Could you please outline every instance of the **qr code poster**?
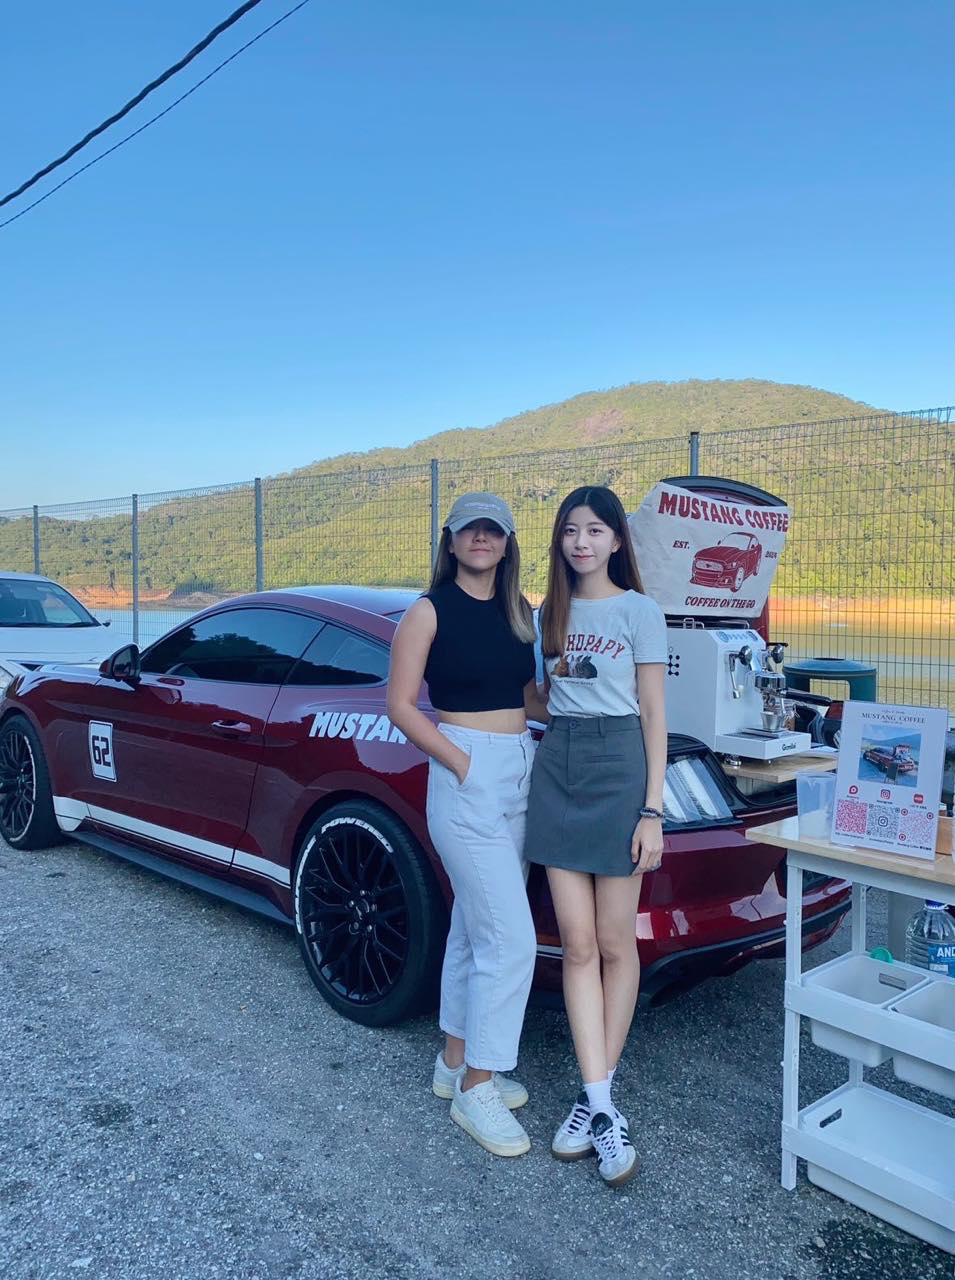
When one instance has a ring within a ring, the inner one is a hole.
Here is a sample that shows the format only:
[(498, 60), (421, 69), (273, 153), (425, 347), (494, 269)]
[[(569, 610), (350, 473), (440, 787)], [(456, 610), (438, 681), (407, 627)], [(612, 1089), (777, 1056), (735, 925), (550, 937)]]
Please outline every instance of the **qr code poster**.
[(906, 707), (849, 700), (844, 705), (832, 831), (832, 843), (865, 847), (934, 860), (948, 715), (945, 709)]

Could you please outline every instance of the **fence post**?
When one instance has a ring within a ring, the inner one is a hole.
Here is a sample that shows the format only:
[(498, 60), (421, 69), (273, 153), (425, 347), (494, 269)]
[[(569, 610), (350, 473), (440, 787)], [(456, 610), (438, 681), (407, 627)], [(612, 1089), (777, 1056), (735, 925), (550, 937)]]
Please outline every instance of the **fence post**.
[(40, 575), (41, 571), (40, 550), (40, 535), (39, 516), (38, 505), (33, 505), (33, 549), (34, 573)]
[(138, 510), (138, 494), (133, 493), (132, 498), (131, 520), (132, 526), (132, 607), (133, 611), (132, 628), (132, 642), (137, 645), (139, 641), (139, 533)]
[(689, 438), (689, 475), (694, 476), (699, 475), (699, 431), (691, 431)]
[(437, 555), (440, 529), (439, 520), (439, 463), (437, 459), (431, 458), (431, 527), (430, 532), (431, 564), (432, 568)]
[(258, 593), (264, 590), (264, 555), (263, 532), (263, 499), (261, 478), (257, 477), (254, 480), (255, 558), (255, 589)]

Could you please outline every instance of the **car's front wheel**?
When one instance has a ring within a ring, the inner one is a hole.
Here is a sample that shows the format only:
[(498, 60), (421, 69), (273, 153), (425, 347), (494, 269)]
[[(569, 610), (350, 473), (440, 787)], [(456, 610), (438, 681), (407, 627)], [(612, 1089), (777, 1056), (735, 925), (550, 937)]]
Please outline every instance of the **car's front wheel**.
[(51, 783), (43, 748), (33, 727), (23, 716), (15, 715), (6, 721), (0, 733), (0, 834), (9, 845), (21, 849), (39, 849), (57, 843), (61, 838), (54, 814)]
[(393, 1024), (433, 1004), (448, 925), (447, 909), (435, 876), (422, 849), (401, 822), (382, 805), (357, 799), (336, 805), (320, 817), (305, 835), (294, 883), (295, 922), (306, 966), (321, 994), (337, 1012), (371, 1027)]
[(738, 592), (741, 588), (745, 579), (745, 572), (742, 567), (738, 567), (735, 573), (732, 588), (733, 592)]

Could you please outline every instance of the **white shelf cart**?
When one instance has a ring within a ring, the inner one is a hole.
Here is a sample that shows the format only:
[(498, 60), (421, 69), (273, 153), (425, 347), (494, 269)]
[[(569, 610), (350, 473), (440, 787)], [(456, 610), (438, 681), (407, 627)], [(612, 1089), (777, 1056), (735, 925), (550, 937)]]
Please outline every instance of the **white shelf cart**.
[[(809, 1180), (931, 1244), (955, 1254), (955, 1121), (929, 1106), (918, 1105), (865, 1082), (864, 1069), (893, 1059), (897, 1077), (955, 1099), (955, 981), (898, 962), (886, 964), (868, 957), (866, 941), (866, 897), (869, 887), (955, 904), (955, 862), (942, 853), (932, 861), (884, 854), (878, 851), (837, 846), (827, 840), (799, 838), (796, 817), (750, 829), (748, 838), (787, 849), (787, 929), (782, 1128), (782, 1185), (789, 1191), (796, 1186), (797, 1158), (806, 1160)], [(814, 969), (802, 972), (803, 872), (814, 872), (852, 882), (851, 951)], [(800, 1032), (801, 1018), (809, 1018), (813, 1042), (848, 1059), (847, 1083), (799, 1110)]]

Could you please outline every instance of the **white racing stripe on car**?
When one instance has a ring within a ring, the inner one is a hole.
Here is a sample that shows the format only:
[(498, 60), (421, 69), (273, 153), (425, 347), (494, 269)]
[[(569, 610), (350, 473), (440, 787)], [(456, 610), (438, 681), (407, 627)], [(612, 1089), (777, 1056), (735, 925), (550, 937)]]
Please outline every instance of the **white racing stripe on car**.
[(272, 880), (286, 888), (290, 887), (290, 870), (261, 857), (237, 850), (235, 853), (233, 865), (238, 868), (251, 871)]
[(536, 949), (538, 954), (547, 957), (561, 958), (563, 954), (563, 950), (561, 946), (555, 946), (544, 944), (538, 944)]
[(128, 832), (152, 839), (173, 847), (253, 872), (285, 887), (290, 887), (290, 870), (264, 858), (194, 837), (181, 832), (143, 821), (125, 814), (65, 797), (54, 796), (54, 810), (58, 824), (65, 833), (75, 831), (85, 819), (89, 818)]
[(89, 815), (89, 810), (86, 804), (67, 797), (53, 796), (54, 813), (57, 823), (62, 831), (69, 833), (75, 831), (79, 826)]
[(231, 864), (234, 852), (232, 848), (194, 837), (185, 833), (140, 820), (128, 815), (90, 804), (88, 808), (90, 818), (126, 831), (217, 861)]

